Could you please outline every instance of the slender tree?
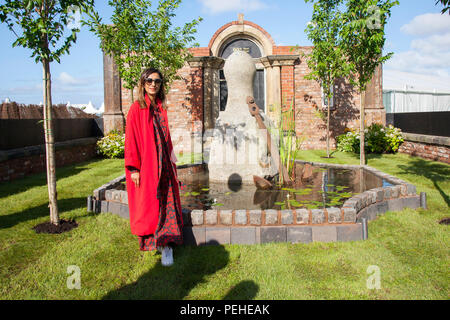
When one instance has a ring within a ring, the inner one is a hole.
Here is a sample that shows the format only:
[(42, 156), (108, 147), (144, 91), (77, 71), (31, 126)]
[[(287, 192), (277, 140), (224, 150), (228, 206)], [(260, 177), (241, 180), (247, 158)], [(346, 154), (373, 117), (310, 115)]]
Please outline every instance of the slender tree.
[(341, 41), (340, 34), (343, 23), (343, 17), (339, 7), (344, 0), (305, 0), (306, 3), (313, 2), (313, 11), (312, 18), (305, 31), (308, 37), (312, 42), (314, 46), (310, 54), (306, 55), (308, 66), (312, 71), (304, 78), (317, 81), (321, 85), (325, 99), (327, 100), (327, 135), (326, 139), (327, 149), (327, 157), (330, 158), (330, 111), (331, 99), (333, 96), (333, 87), (336, 79), (347, 76), (350, 70), (350, 65), (346, 60), (341, 45)]
[(398, 1), (388, 0), (347, 0), (346, 5), (346, 12), (344, 15), (344, 25), (341, 32), (342, 42), (342, 47), (346, 57), (351, 64), (353, 76), (349, 78), (350, 82), (358, 88), (361, 97), (360, 102), (360, 165), (366, 165), (365, 152), (364, 133), (365, 127), (364, 123), (365, 119), (365, 93), (367, 84), (371, 79), (377, 67), (389, 59), (394, 53), (388, 53), (383, 56), (383, 49), (385, 41), (385, 34), (384, 29), (388, 19), (391, 14), (391, 8), (399, 3)]
[(197, 19), (185, 24), (183, 28), (178, 27), (172, 28), (172, 19), (175, 15), (174, 11), (179, 7), (181, 0), (160, 0), (157, 7), (152, 12), (152, 0), (111, 0), (107, 3), (115, 9), (111, 18), (112, 25), (103, 24), (99, 14), (94, 11), (88, 14), (90, 18), (82, 23), (89, 25), (91, 30), (100, 38), (101, 42), (100, 46), (106, 54), (112, 55), (121, 77), (124, 81), (124, 87), (130, 90), (132, 101), (134, 101), (133, 89), (137, 86), (142, 70), (149, 67), (156, 67), (162, 71), (168, 85), (176, 78), (176, 73), (190, 56), (187, 48), (195, 40), (193, 35), (197, 32), (195, 28), (202, 19)]
[[(49, 195), (50, 222), (59, 226), (59, 217), (57, 201), (54, 140), (52, 120), (51, 74), (50, 69), (51, 62), (55, 61), (60, 62), (61, 56), (69, 52), (71, 45), (76, 42), (76, 34), (80, 31), (74, 20), (75, 12), (87, 11), (93, 5), (93, 1), (67, 0), (32, 0), (16, 1), (6, 0), (4, 4), (0, 5), (0, 21), (5, 22), (18, 39), (11, 46), (21, 46), (32, 50), (32, 55), (37, 63), (42, 63), (43, 71), (44, 129), (46, 149), (47, 182)], [(71, 28), (69, 35), (64, 31)]]

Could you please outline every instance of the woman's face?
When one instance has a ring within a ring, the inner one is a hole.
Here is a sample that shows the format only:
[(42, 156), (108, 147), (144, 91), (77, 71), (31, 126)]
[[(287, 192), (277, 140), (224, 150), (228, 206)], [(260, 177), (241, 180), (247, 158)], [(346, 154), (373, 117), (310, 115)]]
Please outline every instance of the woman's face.
[(162, 80), (157, 72), (150, 74), (145, 81), (145, 89), (146, 93), (150, 96), (155, 97), (156, 95), (159, 91), (161, 86)]

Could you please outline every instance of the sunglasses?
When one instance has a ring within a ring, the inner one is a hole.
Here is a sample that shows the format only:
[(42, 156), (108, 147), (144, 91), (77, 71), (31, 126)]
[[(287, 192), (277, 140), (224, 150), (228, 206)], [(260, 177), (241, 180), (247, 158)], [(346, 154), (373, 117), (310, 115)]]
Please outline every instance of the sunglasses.
[(149, 84), (150, 86), (154, 81), (155, 85), (160, 85), (162, 83), (162, 79), (155, 79), (147, 78), (146, 80), (145, 78), (145, 83)]

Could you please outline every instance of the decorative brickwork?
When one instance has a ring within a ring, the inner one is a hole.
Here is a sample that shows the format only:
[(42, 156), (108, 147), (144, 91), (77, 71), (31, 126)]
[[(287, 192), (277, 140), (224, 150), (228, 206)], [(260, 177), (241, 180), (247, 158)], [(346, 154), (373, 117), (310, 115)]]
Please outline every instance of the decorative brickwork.
[(403, 144), (399, 147), (399, 152), (408, 154), (430, 160), (439, 161), (445, 163), (450, 164), (450, 137), (443, 137), (403, 133), (403, 136), (405, 140)]
[[(23, 148), (5, 151), (0, 151), (0, 172), (1, 182), (10, 181), (32, 174), (46, 172), (46, 165), (45, 146), (40, 146), (27, 147)], [(55, 144), (56, 167), (60, 167), (88, 160), (97, 156), (96, 151), (96, 146), (97, 138), (88, 138), (84, 139), (74, 140)]]

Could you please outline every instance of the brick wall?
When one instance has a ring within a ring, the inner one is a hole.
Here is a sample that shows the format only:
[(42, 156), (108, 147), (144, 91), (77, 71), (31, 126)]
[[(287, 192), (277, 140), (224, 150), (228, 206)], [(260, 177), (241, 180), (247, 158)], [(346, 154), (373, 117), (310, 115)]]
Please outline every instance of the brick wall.
[(450, 164), (450, 138), (446, 137), (442, 137), (422, 135), (403, 133), (404, 139), (405, 139), (404, 143), (400, 146), (399, 151), (400, 152), (430, 160), (437, 161), (445, 163)]
[[(1, 182), (10, 181), (21, 178), (31, 174), (41, 173), (46, 171), (46, 159), (44, 146), (35, 146), (12, 150), (6, 152), (2, 151), (0, 155), (0, 172)], [(79, 139), (74, 143), (69, 142), (59, 143), (55, 144), (56, 167), (60, 167), (89, 160), (97, 156), (96, 151), (96, 138)]]

